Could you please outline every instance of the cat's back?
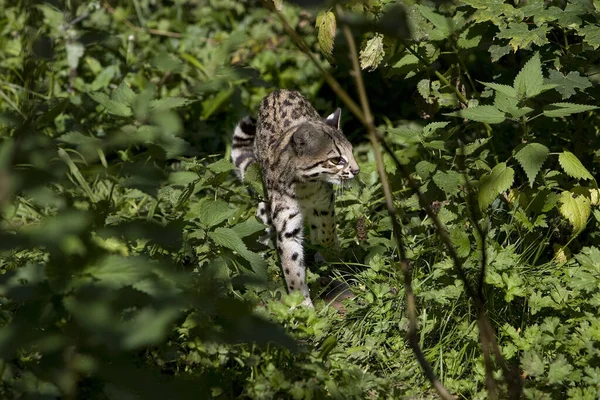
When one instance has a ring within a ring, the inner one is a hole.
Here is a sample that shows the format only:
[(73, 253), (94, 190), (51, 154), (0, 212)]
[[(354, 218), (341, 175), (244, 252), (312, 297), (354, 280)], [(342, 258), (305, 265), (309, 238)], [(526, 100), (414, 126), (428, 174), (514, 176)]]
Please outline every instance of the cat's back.
[(267, 140), (270, 142), (276, 141), (286, 135), (293, 127), (301, 124), (307, 121), (320, 119), (318, 113), (306, 98), (300, 92), (284, 89), (278, 89), (266, 96), (262, 101), (259, 107), (257, 133), (257, 139), (262, 141)]

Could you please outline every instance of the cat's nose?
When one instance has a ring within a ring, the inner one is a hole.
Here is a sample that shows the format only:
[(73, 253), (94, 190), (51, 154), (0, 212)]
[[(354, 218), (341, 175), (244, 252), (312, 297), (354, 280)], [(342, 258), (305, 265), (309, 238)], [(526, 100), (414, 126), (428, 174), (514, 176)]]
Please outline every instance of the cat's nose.
[(351, 169), (351, 173), (356, 176), (357, 175), (359, 174), (360, 170), (361, 169), (357, 168), (355, 169)]

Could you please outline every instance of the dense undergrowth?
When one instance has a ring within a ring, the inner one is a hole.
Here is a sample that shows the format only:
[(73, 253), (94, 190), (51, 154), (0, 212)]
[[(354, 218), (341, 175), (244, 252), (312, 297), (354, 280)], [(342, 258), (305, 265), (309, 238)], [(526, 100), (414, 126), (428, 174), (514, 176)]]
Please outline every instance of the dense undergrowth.
[[(407, 341), (404, 284), (373, 154), (362, 127), (326, 84), (318, 67), (290, 40), (273, 11), (254, 1), (212, 0), (56, 1), (0, 0), (0, 326), (0, 398), (148, 399), (152, 398), (436, 398)], [(344, 2), (345, 19), (326, 6), (305, 8), (283, 1), (282, 14), (319, 60), (352, 96), (355, 92), (347, 44), (337, 28), (347, 22), (361, 46), (360, 59), (375, 120), (400, 161), (407, 166), (447, 229), (472, 284), (479, 284), (482, 250), (488, 257), (482, 293), (504, 357), (520, 370), (526, 399), (597, 399), (600, 395), (600, 212), (596, 178), (600, 173), (599, 90), (600, 3), (596, 0), (546, 1), (465, 0), (450, 2), (372, 0)], [(318, 300), (314, 311), (299, 306), (301, 297), (285, 293), (274, 250), (256, 242), (264, 228), (254, 217), (256, 201), (235, 178), (228, 157), (232, 128), (242, 116), (253, 113), (262, 97), (277, 87), (301, 90), (323, 114), (342, 106), (344, 132), (354, 144), (362, 172), (357, 182), (338, 190), (337, 207), (341, 253), (311, 267), (309, 277), (314, 295), (322, 292), (319, 276), (347, 281), (354, 293), (342, 313)], [(484, 365), (473, 306), (432, 224), (390, 156), (383, 156), (410, 260), (418, 309), (420, 345), (442, 383), (459, 398), (487, 398)], [(484, 250), (475, 224), (482, 226), (487, 238)]]

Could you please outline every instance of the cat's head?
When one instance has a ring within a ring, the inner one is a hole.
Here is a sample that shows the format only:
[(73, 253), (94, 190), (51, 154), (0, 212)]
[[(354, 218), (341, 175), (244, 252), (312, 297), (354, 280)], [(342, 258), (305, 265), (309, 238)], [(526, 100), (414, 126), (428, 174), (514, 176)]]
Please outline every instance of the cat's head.
[(340, 129), (341, 110), (338, 108), (334, 113), (319, 121), (308, 121), (298, 126), (292, 136), (291, 141), (292, 148), (297, 158), (296, 168), (296, 177), (302, 181), (324, 181), (337, 184), (354, 178), (361, 171), (352, 153), (352, 146)]

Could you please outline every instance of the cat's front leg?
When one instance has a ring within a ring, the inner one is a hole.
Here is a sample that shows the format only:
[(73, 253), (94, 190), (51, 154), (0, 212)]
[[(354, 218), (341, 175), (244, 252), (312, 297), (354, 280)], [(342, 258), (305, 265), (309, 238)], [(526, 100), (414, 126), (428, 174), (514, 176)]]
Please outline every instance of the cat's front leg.
[(306, 270), (304, 262), (303, 242), (303, 216), (297, 200), (285, 195), (276, 195), (271, 197), (271, 220), (276, 232), (276, 245), (281, 262), (283, 272), (287, 287), (289, 291), (300, 290), (304, 297), (303, 305), (313, 307), (308, 287), (306, 281)]

